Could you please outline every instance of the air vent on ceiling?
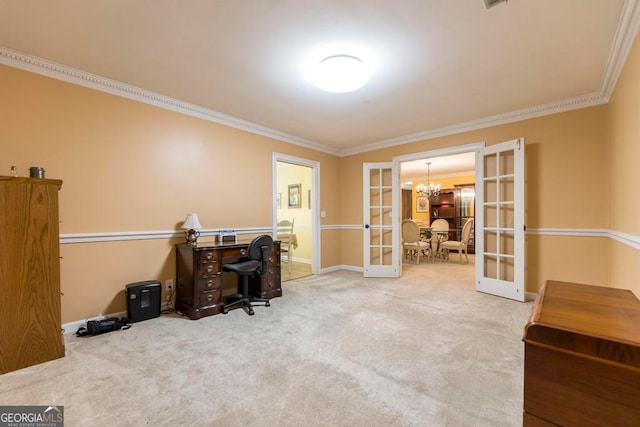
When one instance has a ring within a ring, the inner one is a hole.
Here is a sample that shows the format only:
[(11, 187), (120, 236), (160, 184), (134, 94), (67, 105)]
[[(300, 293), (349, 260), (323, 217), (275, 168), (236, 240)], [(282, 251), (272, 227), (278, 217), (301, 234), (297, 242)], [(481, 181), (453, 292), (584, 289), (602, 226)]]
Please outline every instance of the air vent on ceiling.
[(501, 3), (506, 2), (508, 1), (506, 0), (484, 0), (485, 6), (488, 9)]

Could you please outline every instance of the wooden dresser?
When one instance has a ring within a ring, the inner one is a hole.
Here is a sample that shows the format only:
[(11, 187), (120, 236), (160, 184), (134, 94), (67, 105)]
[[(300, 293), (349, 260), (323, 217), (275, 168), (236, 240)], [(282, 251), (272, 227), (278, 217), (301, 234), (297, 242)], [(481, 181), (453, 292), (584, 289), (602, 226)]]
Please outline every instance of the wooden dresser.
[(548, 281), (539, 294), (524, 332), (525, 354), (524, 381), (524, 413), (523, 426), (640, 426), (640, 302), (631, 291), (572, 283)]
[[(222, 265), (236, 262), (246, 255), (249, 241), (231, 243), (208, 243), (203, 246), (190, 247), (185, 244), (176, 245), (177, 273), (176, 284), (177, 288), (176, 301), (176, 309), (192, 319), (197, 319), (222, 312), (225, 300), (228, 295), (237, 293), (238, 276), (232, 272), (223, 274)], [(249, 283), (250, 292), (260, 297), (269, 299), (282, 296), (280, 268), (280, 241), (274, 241), (274, 246), (268, 261), (268, 271), (262, 276), (251, 277)]]
[(58, 180), (0, 176), (0, 374), (63, 357), (65, 352), (61, 323), (60, 277), (58, 205), (58, 193), (63, 181)]

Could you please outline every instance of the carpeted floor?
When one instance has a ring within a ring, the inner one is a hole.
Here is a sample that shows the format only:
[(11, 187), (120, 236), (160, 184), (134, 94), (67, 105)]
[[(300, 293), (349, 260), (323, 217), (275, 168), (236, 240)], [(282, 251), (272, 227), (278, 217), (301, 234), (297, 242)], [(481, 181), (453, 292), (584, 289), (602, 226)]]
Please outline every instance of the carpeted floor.
[(284, 297), (273, 300), (271, 308), (257, 307), (255, 316), (249, 317), (241, 310), (192, 321), (174, 314), (134, 324), (131, 329), (88, 338), (67, 337), (65, 358), (0, 376), (0, 405), (64, 405), (66, 426), (167, 426), (171, 425), (214, 426), (517, 426), (522, 424), (522, 381), (523, 361), (522, 330), (530, 314), (531, 303), (523, 304), (473, 291), (473, 267), (451, 263), (405, 264), (402, 279), (364, 279), (360, 273), (342, 271), (285, 282)]

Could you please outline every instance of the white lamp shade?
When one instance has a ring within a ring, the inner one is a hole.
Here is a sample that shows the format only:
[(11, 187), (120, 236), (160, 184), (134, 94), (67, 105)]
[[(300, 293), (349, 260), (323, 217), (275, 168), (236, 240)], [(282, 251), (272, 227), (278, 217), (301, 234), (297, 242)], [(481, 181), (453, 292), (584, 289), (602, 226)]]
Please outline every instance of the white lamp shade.
[(182, 227), (184, 229), (192, 229), (197, 230), (202, 228), (202, 227), (199, 221), (198, 215), (194, 213), (189, 213), (186, 218)]

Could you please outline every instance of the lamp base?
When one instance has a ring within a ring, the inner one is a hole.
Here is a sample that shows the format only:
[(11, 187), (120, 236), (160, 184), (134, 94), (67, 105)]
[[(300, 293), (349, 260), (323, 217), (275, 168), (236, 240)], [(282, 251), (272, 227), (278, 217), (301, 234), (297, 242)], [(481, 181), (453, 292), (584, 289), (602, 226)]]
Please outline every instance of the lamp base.
[(186, 245), (193, 247), (197, 246), (197, 239), (200, 235), (199, 231), (193, 230), (195, 229), (191, 229), (185, 232)]

